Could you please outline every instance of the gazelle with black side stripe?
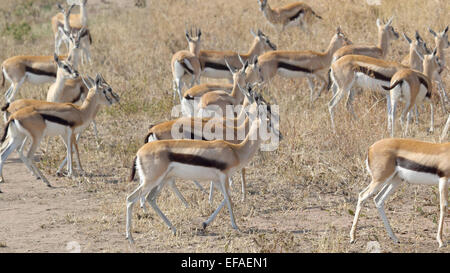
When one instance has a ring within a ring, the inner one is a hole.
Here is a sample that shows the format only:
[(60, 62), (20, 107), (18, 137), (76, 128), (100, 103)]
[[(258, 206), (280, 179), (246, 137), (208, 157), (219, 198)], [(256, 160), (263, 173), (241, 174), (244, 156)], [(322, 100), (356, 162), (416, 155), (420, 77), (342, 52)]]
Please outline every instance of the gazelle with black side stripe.
[[(435, 45), (437, 49), (437, 55), (441, 61), (442, 65), (442, 67), (446, 67), (445, 49), (449, 48), (450, 46), (450, 42), (448, 38), (448, 34), (449, 26), (448, 26), (441, 32), (437, 33), (430, 28), (429, 29), (430, 33), (434, 36), (435, 44)], [(438, 81), (438, 85), (439, 89), (438, 90), (439, 94), (445, 98), (448, 102), (448, 97), (445, 91), (444, 85), (442, 79), (442, 75), (443, 70), (439, 72), (439, 73), (434, 75), (434, 79), (431, 79)]]
[(391, 239), (398, 243), (399, 241), (393, 231), (385, 214), (384, 205), (385, 200), (395, 191), (402, 181), (413, 184), (434, 185), (439, 187), (440, 211), (438, 230), (436, 238), (439, 244), (439, 248), (443, 246), (442, 235), (444, 227), (444, 218), (447, 213), (448, 203), (448, 192), (450, 173), (450, 142), (438, 144), (408, 139), (383, 139), (370, 146), (366, 162), (367, 169), (372, 179), (370, 183), (364, 190), (360, 192), (354, 218), (353, 224), (350, 233), (350, 238), (351, 242), (355, 242), (355, 236), (359, 215), (364, 201), (378, 192), (374, 199), (375, 204), (382, 219), (385, 227)]
[(415, 41), (413, 41), (404, 33), (403, 32), (404, 39), (408, 42), (409, 46), (409, 54), (402, 59), (401, 63), (408, 66), (412, 69), (422, 72), (423, 70), (423, 63), (422, 58), (418, 55), (424, 56), (425, 54), (429, 54), (431, 53), (428, 49), (426, 44), (417, 31), (415, 33)]
[(268, 51), (276, 50), (277, 48), (263, 32), (259, 30), (256, 34), (251, 30), (250, 31), (254, 38), (252, 45), (247, 53), (239, 53), (232, 51), (201, 50), (199, 53), (199, 58), (202, 70), (201, 76), (209, 78), (224, 79), (233, 80), (233, 77), (226, 65), (225, 60), (227, 60), (228, 64), (233, 67), (238, 68), (242, 67), (242, 61), (247, 61), (250, 63), (255, 57), (259, 56), (265, 52)]
[(436, 48), (432, 54), (420, 56), (423, 60), (423, 66), (424, 73), (411, 69), (402, 69), (394, 74), (391, 80), (390, 87), (382, 86), (386, 90), (390, 90), (390, 100), (391, 102), (390, 113), (388, 113), (388, 126), (391, 130), (391, 137), (394, 137), (395, 119), (395, 114), (398, 101), (403, 99), (405, 102), (405, 107), (401, 117), (402, 124), (407, 113), (408, 116), (406, 126), (404, 126), (404, 131), (403, 136), (406, 136), (411, 117), (412, 107), (415, 105), (422, 105), (425, 99), (430, 104), (431, 112), (430, 132), (434, 132), (434, 116), (433, 103), (431, 99), (432, 91), (432, 79), (434, 74), (439, 72), (442, 68), (440, 61), (436, 54)]
[[(5, 83), (6, 78), (11, 84), (5, 94), (6, 101), (9, 102), (13, 101), (19, 89), (24, 82), (28, 82), (34, 84), (41, 84), (56, 81), (58, 66), (54, 59), (54, 56), (15, 56), (5, 60), (2, 64), (2, 87)], [(58, 59), (62, 62), (70, 64), (73, 69), (78, 69), (79, 60), (80, 58), (79, 38), (79, 33), (69, 33), (70, 49), (68, 56), (58, 56)], [(61, 28), (61, 32), (64, 33), (64, 32)]]
[(25, 107), (13, 113), (9, 118), (5, 128), (3, 136), (1, 140), (3, 144), (0, 151), (0, 181), (4, 180), (1, 174), (3, 166), (6, 160), (11, 153), (22, 145), (27, 136), (31, 141), (31, 146), (26, 157), (21, 158), (28, 168), (32, 170), (36, 176), (42, 179), (46, 184), (50, 186), (48, 181), (34, 164), (33, 160), (33, 156), (43, 137), (46, 136), (61, 136), (65, 143), (67, 150), (68, 174), (70, 177), (73, 173), (72, 164), (72, 145), (75, 145), (79, 168), (81, 168), (75, 136), (86, 128), (94, 118), (101, 105), (111, 105), (119, 101), (118, 95), (113, 92), (111, 88), (104, 88), (101, 75), (97, 75), (95, 81), (89, 77), (85, 80), (89, 90), (87, 97), (81, 106), (69, 103), (57, 103), (41, 101), (30, 106)]
[(329, 102), (328, 107), (330, 115), (332, 128), (335, 130), (334, 115), (335, 108), (344, 95), (347, 95), (347, 108), (352, 114), (356, 118), (352, 105), (353, 97), (352, 87), (360, 87), (365, 90), (369, 90), (381, 92), (387, 97), (388, 113), (390, 112), (390, 97), (388, 92), (381, 87), (384, 86), (389, 86), (392, 76), (398, 71), (409, 67), (396, 62), (388, 61), (360, 55), (347, 55), (334, 62), (331, 66), (330, 76), (333, 84), (337, 87), (337, 91)]
[(272, 26), (277, 27), (277, 25), (281, 25), (281, 29), (279, 29), (279, 32), (283, 32), (287, 27), (300, 26), (303, 31), (307, 31), (314, 17), (315, 18), (322, 19), (322, 17), (318, 15), (313, 11), (311, 7), (303, 2), (297, 2), (293, 3), (280, 7), (275, 8), (271, 8), (267, 1), (268, 0), (258, 0), (258, 2), (260, 9), (263, 13), (264, 16)]
[(190, 86), (191, 88), (195, 83), (199, 84), (200, 80), (201, 68), (199, 58), (198, 58), (200, 49), (201, 41), (201, 30), (197, 29), (193, 35), (192, 30), (188, 33), (187, 29), (185, 32), (185, 36), (188, 42), (189, 50), (182, 50), (175, 53), (172, 57), (171, 61), (171, 65), (173, 80), (174, 100), (177, 92), (181, 103), (182, 98), (183, 76), (188, 75), (192, 75), (192, 80)]
[(351, 43), (338, 26), (336, 33), (333, 36), (326, 51), (324, 52), (302, 51), (274, 51), (265, 53), (258, 58), (258, 62), (260, 69), (261, 81), (268, 82), (277, 74), (283, 77), (294, 78), (307, 78), (311, 93), (311, 101), (313, 100), (314, 86), (313, 78), (322, 83), (322, 86), (319, 91), (319, 95), (326, 85), (326, 79), (320, 74), (325, 70), (329, 68), (333, 54), (337, 50), (343, 46)]
[[(243, 168), (252, 158), (260, 146), (261, 140), (259, 127), (261, 123), (265, 121), (263, 116), (268, 112), (261, 113), (256, 117), (252, 117), (249, 132), (243, 142), (235, 144), (222, 140), (207, 141), (197, 140), (160, 140), (147, 143), (138, 150), (131, 172), (130, 181), (135, 177), (136, 169), (140, 179), (140, 184), (127, 198), (126, 204), (127, 208), (126, 219), (126, 236), (130, 242), (133, 242), (131, 227), (133, 205), (143, 196), (147, 196), (147, 200), (151, 206), (175, 234), (176, 229), (158, 207), (156, 203), (157, 196), (166, 183), (176, 178), (213, 181), (220, 190), (224, 196), (224, 200), (203, 225), (203, 229), (214, 219), (224, 205), (227, 204), (230, 215), (232, 228), (238, 229), (234, 219), (233, 208), (228, 189), (229, 187), (228, 178), (232, 176), (234, 172)], [(243, 90), (249, 98), (248, 90)], [(257, 107), (257, 103), (253, 103), (251, 107)]]

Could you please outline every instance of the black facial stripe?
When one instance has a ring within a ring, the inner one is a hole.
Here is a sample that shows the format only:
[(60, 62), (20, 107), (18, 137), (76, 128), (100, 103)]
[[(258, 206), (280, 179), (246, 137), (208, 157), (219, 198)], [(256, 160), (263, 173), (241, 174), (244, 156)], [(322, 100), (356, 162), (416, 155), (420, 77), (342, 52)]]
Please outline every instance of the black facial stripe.
[(42, 118), (45, 120), (56, 123), (66, 126), (68, 126), (72, 127), (75, 123), (71, 121), (66, 120), (56, 116), (45, 114), (41, 114)]
[(42, 75), (56, 78), (56, 74), (55, 72), (51, 72), (34, 68), (33, 67), (25, 66), (25, 71), (30, 73), (38, 75)]
[(304, 13), (304, 10), (302, 9), (300, 9), (295, 15), (289, 18), (290, 21), (292, 21), (296, 19), (300, 16), (300, 14)]
[(228, 71), (229, 70), (227, 66), (223, 64), (210, 62), (205, 62), (205, 68), (212, 68), (218, 70), (224, 70)]
[(372, 78), (377, 79), (375, 80), (380, 80), (389, 82), (391, 81), (391, 77), (386, 76), (380, 73), (367, 68), (362, 66), (359, 67), (359, 72), (361, 72)]
[(186, 154), (175, 153), (169, 152), (168, 157), (170, 161), (177, 162), (184, 164), (193, 165), (211, 168), (215, 168), (221, 170), (221, 171), (226, 169), (228, 165), (224, 162), (223, 162), (194, 155)]
[(310, 69), (306, 68), (299, 67), (294, 65), (282, 62), (279, 62), (278, 64), (278, 68), (282, 68), (294, 71), (298, 71), (306, 73), (314, 73), (314, 71)]
[(402, 157), (397, 157), (396, 161), (396, 165), (403, 168), (413, 171), (419, 172), (426, 173), (434, 174), (440, 177), (444, 177), (445, 176), (443, 171), (434, 166), (426, 166)]

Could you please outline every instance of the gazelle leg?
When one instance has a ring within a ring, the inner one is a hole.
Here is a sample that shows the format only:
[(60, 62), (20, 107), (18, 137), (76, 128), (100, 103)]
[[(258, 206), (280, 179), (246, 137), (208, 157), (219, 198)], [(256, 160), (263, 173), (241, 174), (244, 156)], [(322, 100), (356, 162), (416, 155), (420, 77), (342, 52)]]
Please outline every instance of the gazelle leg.
[(432, 102), (431, 100), (429, 101), (430, 107), (430, 112), (431, 110), (430, 117), (430, 127), (429, 131), (430, 133), (434, 132), (434, 107)]
[(338, 91), (336, 93), (329, 102), (328, 107), (330, 115), (331, 123), (333, 131), (335, 131), (334, 114), (335, 108), (340, 100), (341, 100), (344, 94), (350, 92), (347, 90), (351, 89), (348, 87), (345, 89), (338, 87)]
[(375, 204), (377, 208), (384, 225), (387, 232), (388, 232), (389, 236), (394, 242), (398, 243), (399, 241), (398, 239), (395, 235), (393, 231), (385, 214), (384, 207), (384, 203), (387, 198), (397, 189), (401, 181), (397, 176), (393, 178), (392, 178), (379, 194), (378, 193), (374, 199)]
[(313, 81), (310, 77), (307, 77), (308, 84), (310, 89), (310, 102), (311, 104), (314, 100), (314, 93), (315, 85)]
[(32, 169), (34, 170), (35, 174), (37, 174), (48, 187), (52, 187), (51, 186), (49, 182), (46, 178), (40, 171), (36, 166), (33, 159), (35, 152), (41, 141), (42, 137), (43, 136), (35, 136), (29, 139), (31, 139), (31, 146), (25, 159)]
[(245, 171), (246, 173), (245, 168), (242, 168), (241, 173), (241, 188), (242, 198), (242, 202), (244, 202), (246, 198), (246, 188), (245, 173)]
[(14, 85), (13, 89), (12, 89), (11, 93), (7, 98), (7, 102), (12, 102), (14, 99), (19, 89), (24, 82), (26, 77), (23, 77), (20, 81), (15, 84)]
[(182, 202), (187, 209), (189, 206), (188, 202), (186, 200), (179, 190), (178, 189), (174, 181), (174, 179), (171, 179), (167, 182), (177, 196)]
[(447, 177), (441, 177), (439, 181), (440, 206), (440, 216), (438, 230), (436, 238), (439, 244), (439, 247), (443, 247), (444, 245), (442, 240), (442, 236), (444, 223), (444, 219), (447, 212), (448, 204), (448, 196), (449, 178)]
[(449, 115), (445, 125), (440, 138), (441, 143), (443, 140), (447, 135), (448, 129), (449, 131), (450, 123), (450, 113)]
[(221, 179), (220, 188), (224, 197), (226, 204), (227, 204), (230, 215), (231, 224), (234, 229), (238, 229), (237, 225), (236, 225), (234, 216), (233, 211), (233, 206), (231, 198), (229, 196), (229, 186), (228, 177), (224, 176), (225, 177), (221, 177)]
[(175, 236), (176, 233), (176, 229), (164, 214), (159, 208), (156, 203), (156, 199), (158, 195), (160, 190), (161, 190), (165, 183), (164, 180), (160, 185), (153, 189), (152, 190), (148, 195), (147, 198), (147, 200), (151, 206), (155, 211), (163, 220), (169, 227), (172, 231)]
[(360, 213), (362, 206), (363, 203), (377, 191), (381, 188), (380, 187), (385, 183), (381, 183), (377, 181), (372, 180), (372, 181), (364, 190), (360, 192), (353, 222), (352, 227), (350, 233), (350, 241), (352, 244), (355, 240), (355, 235), (358, 221)]
[[(0, 153), (0, 183), (4, 183), (5, 181), (2, 174), (3, 165), (9, 156), (13, 151), (17, 149), (22, 142), (24, 137), (20, 138), (21, 137), (10, 137), (9, 141), (7, 144), (2, 146), (2, 149)], [(24, 158), (21, 158), (22, 160), (33, 173), (34, 173), (33, 169), (27, 165), (26, 159), (24, 162)]]
[(210, 188), (209, 197), (208, 199), (210, 204), (212, 204), (214, 192), (214, 188), (215, 186), (213, 181), (211, 181), (210, 184)]
[(193, 181), (196, 186), (202, 191), (206, 193), (206, 191), (203, 187), (199, 182), (194, 180), (195, 181)]
[(142, 182), (131, 194), (127, 196), (126, 202), (127, 206), (126, 223), (126, 239), (128, 239), (130, 243), (134, 243), (131, 232), (132, 212), (134, 204), (138, 199), (140, 197), (142, 188), (144, 184)]

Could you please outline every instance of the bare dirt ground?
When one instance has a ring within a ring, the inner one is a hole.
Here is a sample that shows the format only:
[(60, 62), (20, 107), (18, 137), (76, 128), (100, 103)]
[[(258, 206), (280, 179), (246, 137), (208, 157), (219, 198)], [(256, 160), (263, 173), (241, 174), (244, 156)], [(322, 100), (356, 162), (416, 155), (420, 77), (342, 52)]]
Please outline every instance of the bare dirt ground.
[[(375, 44), (377, 40), (375, 20), (395, 15), (393, 26), (411, 37), (417, 28), (430, 47), (435, 44), (427, 26), (439, 32), (445, 28), (450, 7), (449, 1), (384, 1), (382, 6), (369, 6), (358, 0), (325, 1), (307, 1), (324, 19), (313, 25), (310, 35), (293, 28), (280, 35), (263, 18), (256, 1), (227, 0), (147, 1), (147, 7), (139, 8), (124, 0), (90, 0), (89, 24), (93, 39), (92, 50), (93, 64), (83, 66), (79, 72), (93, 76), (99, 71), (121, 97), (121, 105), (102, 109), (96, 118), (101, 140), (98, 148), (90, 127), (82, 136), (79, 146), (86, 175), (72, 179), (56, 177), (54, 173), (64, 154), (64, 147), (59, 140), (53, 140), (37, 165), (55, 188), (49, 188), (41, 181), (34, 179), (14, 152), (4, 165), (5, 182), (0, 187), (0, 252), (62, 252), (78, 250), (82, 252), (368, 252), (368, 245), (380, 244), (380, 252), (450, 252), (450, 246), (439, 249), (435, 239), (439, 209), (437, 187), (402, 185), (386, 202), (386, 214), (401, 243), (395, 245), (389, 238), (371, 198), (361, 213), (356, 244), (349, 244), (349, 234), (358, 194), (369, 182), (364, 162), (368, 147), (377, 140), (387, 137), (385, 101), (369, 92), (355, 97), (355, 111), (360, 119), (353, 120), (342, 103), (336, 113), (337, 133), (330, 130), (327, 104), (332, 94), (325, 92), (312, 106), (309, 100), (309, 90), (305, 80), (275, 78), (263, 92), (267, 100), (280, 106), (280, 129), (285, 138), (275, 152), (258, 152), (247, 169), (247, 201), (240, 202), (240, 184), (236, 178), (231, 191), (238, 231), (231, 229), (228, 211), (224, 209), (206, 230), (200, 230), (201, 224), (214, 210), (223, 197), (216, 191), (213, 205), (209, 204), (207, 195), (197, 189), (191, 181), (176, 181), (191, 207), (185, 208), (169, 189), (163, 189), (157, 203), (178, 230), (174, 237), (153, 210), (144, 213), (137, 205), (133, 212), (133, 235), (137, 245), (131, 247), (125, 239), (125, 199), (137, 186), (137, 182), (127, 182), (133, 157), (141, 146), (149, 125), (170, 119), (173, 102), (170, 60), (173, 53), (187, 48), (184, 29), (194, 26), (202, 27), (202, 49), (232, 50), (246, 53), (253, 38), (248, 30), (262, 29), (281, 50), (325, 50), (338, 24), (354, 43)], [(17, 55), (52, 55), (54, 47), (50, 19), (56, 12), (56, 0), (0, 1), (0, 60)], [(435, 133), (428, 134), (429, 112), (427, 107), (422, 111), (419, 126), (412, 125), (411, 138), (437, 142), (447, 116), (438, 105), (435, 114)], [(24, 84), (17, 98), (45, 99), (48, 86)], [(401, 39), (392, 42), (387, 60), (399, 60), (409, 51), (406, 42)], [(444, 239), (450, 245), (450, 219), (445, 220)], [(289, 0), (272, 0), (273, 6), (289, 3)], [(445, 86), (450, 86), (449, 75), (447, 70), (444, 75)], [(0, 104), (4, 105), (4, 98), (0, 94)]]

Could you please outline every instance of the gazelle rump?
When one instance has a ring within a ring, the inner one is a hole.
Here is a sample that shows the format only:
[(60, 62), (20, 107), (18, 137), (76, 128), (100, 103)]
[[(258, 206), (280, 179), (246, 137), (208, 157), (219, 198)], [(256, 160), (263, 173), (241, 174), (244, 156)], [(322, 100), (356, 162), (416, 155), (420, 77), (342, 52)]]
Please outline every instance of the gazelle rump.
[(69, 103), (57, 103), (41, 101), (30, 106), (25, 107), (15, 112), (9, 117), (1, 142), (3, 143), (0, 153), (0, 174), (2, 182), (4, 178), (1, 176), (3, 165), (9, 155), (21, 145), (27, 136), (31, 141), (31, 146), (26, 157), (21, 158), (28, 168), (33, 171), (36, 176), (41, 178), (46, 184), (50, 186), (48, 181), (34, 164), (33, 160), (33, 156), (40, 142), (44, 136), (62, 136), (67, 149), (68, 167), (68, 176), (72, 175), (72, 144), (75, 144), (75, 151), (77, 155), (79, 167), (81, 167), (78, 154), (78, 150), (75, 139), (75, 134), (79, 133), (86, 128), (95, 116), (98, 110), (99, 105), (112, 105), (119, 100), (118, 95), (113, 92), (111, 88), (102, 88), (102, 77), (98, 74), (95, 81), (88, 76), (86, 84), (90, 89), (87, 97), (81, 106)]
[(314, 12), (310, 6), (303, 2), (295, 2), (281, 7), (273, 8), (268, 4), (267, 0), (258, 0), (258, 2), (260, 9), (263, 13), (264, 16), (272, 26), (281, 25), (279, 32), (283, 32), (287, 27), (300, 26), (303, 31), (309, 30), (309, 26), (314, 18), (321, 19), (323, 18)]
[[(234, 144), (221, 140), (208, 141), (196, 140), (162, 140), (147, 143), (138, 150), (132, 169), (130, 180), (134, 177), (137, 169), (140, 179), (140, 184), (127, 198), (127, 213), (126, 236), (132, 243), (131, 225), (133, 204), (143, 196), (147, 196), (147, 200), (151, 206), (175, 234), (176, 229), (160, 210), (156, 203), (156, 199), (164, 184), (176, 178), (195, 180), (205, 180), (214, 181), (224, 196), (224, 200), (209, 218), (203, 224), (204, 229), (214, 219), (224, 205), (227, 204), (230, 215), (232, 227), (238, 229), (234, 218), (232, 206), (228, 191), (229, 184), (228, 179), (237, 170), (241, 169), (250, 161), (260, 145), (261, 141), (259, 131), (261, 116), (268, 113), (260, 113), (256, 118), (252, 117), (250, 129), (244, 141), (238, 144)], [(252, 103), (252, 107), (257, 107), (257, 103)], [(246, 92), (247, 97), (252, 96)]]
[(385, 214), (384, 205), (385, 200), (398, 188), (402, 180), (411, 184), (434, 185), (439, 186), (440, 210), (440, 215), (437, 235), (436, 238), (441, 248), (444, 245), (442, 239), (442, 234), (444, 223), (444, 219), (448, 206), (448, 190), (450, 174), (450, 143), (437, 144), (408, 139), (383, 139), (370, 146), (366, 162), (367, 169), (372, 179), (370, 183), (359, 195), (353, 223), (350, 233), (351, 242), (355, 242), (355, 235), (358, 221), (362, 205), (367, 199), (375, 194), (374, 201), (384, 225), (391, 239), (397, 242), (399, 242), (393, 231)]

